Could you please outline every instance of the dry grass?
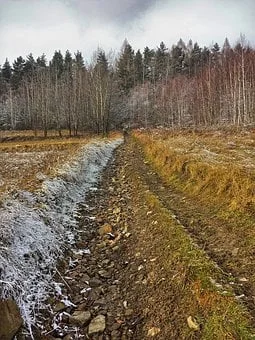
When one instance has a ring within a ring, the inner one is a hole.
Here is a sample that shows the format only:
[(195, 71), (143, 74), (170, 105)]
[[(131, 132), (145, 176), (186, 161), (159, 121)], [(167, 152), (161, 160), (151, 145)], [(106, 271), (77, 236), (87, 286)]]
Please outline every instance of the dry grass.
[[(81, 147), (93, 139), (99, 139), (102, 137), (85, 134), (74, 137), (68, 137), (70, 131), (62, 130), (62, 137), (58, 137), (58, 131), (52, 130), (48, 132), (48, 138), (43, 138), (43, 131), (37, 131), (36, 138), (33, 131), (29, 130), (27, 131), (0, 131), (0, 160), (0, 195), (11, 191), (20, 189), (33, 191), (39, 188), (41, 184), (41, 174), (49, 176), (53, 176), (56, 170), (60, 165), (74, 157)], [(119, 133), (111, 133), (109, 136), (110, 139), (120, 137)]]
[[(144, 183), (141, 173), (132, 171), (131, 175), (136, 194), (134, 202), (135, 218), (135, 225), (139, 225), (136, 231), (136, 249), (142, 252), (142, 258), (154, 258), (155, 260), (147, 264), (149, 273), (148, 278), (150, 284), (146, 288), (142, 287), (139, 292), (141, 299), (145, 301), (148, 308), (146, 312), (146, 322), (144, 329), (143, 338), (146, 338), (147, 332), (151, 327), (159, 327), (161, 331), (155, 339), (202, 339), (206, 340), (219, 339), (250, 339), (254, 338), (248, 314), (235, 298), (228, 284), (228, 278), (222, 275), (222, 273), (206, 255), (204, 251), (198, 248), (187, 234), (185, 230), (161, 203), (157, 196), (150, 191)], [(190, 316), (195, 323), (198, 329), (189, 327), (187, 320)], [(215, 282), (224, 284), (218, 287)]]
[[(254, 225), (255, 221), (255, 177), (254, 132), (246, 132), (238, 135), (222, 132), (198, 133), (181, 133), (155, 131), (151, 132), (135, 132), (135, 141), (141, 144), (147, 158), (172, 194), (171, 207), (176, 210), (180, 219), (199, 245), (205, 248), (210, 257), (214, 259), (225, 272), (232, 273), (237, 283), (242, 278), (247, 279), (247, 284), (243, 285), (241, 292), (246, 296), (244, 300), (252, 314), (255, 315), (254, 293), (255, 289), (255, 260), (254, 255), (255, 233)], [(238, 284), (235, 288), (239, 295)]]
[(60, 138), (36, 140), (29, 140), (4, 142), (0, 144), (0, 194), (20, 189), (33, 191), (39, 188), (41, 183), (41, 174), (49, 176), (53, 176), (56, 170), (59, 166), (73, 157), (74, 157), (81, 147), (92, 139), (88, 138)]
[[(35, 134), (33, 130), (0, 130), (0, 141), (5, 140), (17, 138), (15, 139), (37, 139), (44, 138), (44, 133), (42, 130), (38, 130), (35, 137)], [(57, 137), (59, 137), (59, 132), (56, 130), (49, 130), (47, 133), (48, 138)], [(67, 130), (61, 130), (61, 134), (64, 138), (69, 136), (69, 131)]]
[(196, 197), (204, 203), (209, 202), (217, 206), (227, 208), (233, 211), (255, 211), (255, 153), (254, 149), (255, 143), (255, 134), (252, 132), (247, 132), (240, 135), (236, 135), (226, 134), (220, 131), (200, 134), (190, 133), (173, 133), (157, 131), (150, 132), (136, 132), (135, 137), (142, 143), (149, 161), (152, 161), (158, 172), (163, 176), (166, 181), (174, 183), (191, 195), (196, 195)]

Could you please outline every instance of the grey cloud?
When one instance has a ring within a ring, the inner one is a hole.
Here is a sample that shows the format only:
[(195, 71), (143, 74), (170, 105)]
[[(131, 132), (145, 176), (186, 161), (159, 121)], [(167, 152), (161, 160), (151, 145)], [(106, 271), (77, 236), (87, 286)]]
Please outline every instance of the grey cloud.
[(242, 31), (254, 45), (255, 41), (254, 27), (255, 17), (255, 0), (249, 0), (103, 0), (0, 0), (0, 65), (7, 56), (11, 61), (21, 55), (25, 56), (32, 52), (35, 56), (45, 53), (50, 59), (55, 49), (75, 51), (79, 48), (88, 59), (99, 46), (107, 50), (119, 50), (125, 37), (129, 40), (133, 47), (142, 49), (147, 45), (152, 48), (158, 46), (162, 39), (169, 47), (181, 38), (186, 41), (190, 38), (202, 45), (208, 45), (216, 41), (221, 44), (226, 36), (234, 43)]
[(153, 5), (156, 3), (162, 2), (164, 0), (83, 0), (68, 0), (69, 5), (79, 10), (81, 10), (80, 15), (87, 14), (99, 18), (103, 20), (108, 20), (119, 23), (125, 23), (129, 20), (133, 20), (142, 14), (146, 11)]

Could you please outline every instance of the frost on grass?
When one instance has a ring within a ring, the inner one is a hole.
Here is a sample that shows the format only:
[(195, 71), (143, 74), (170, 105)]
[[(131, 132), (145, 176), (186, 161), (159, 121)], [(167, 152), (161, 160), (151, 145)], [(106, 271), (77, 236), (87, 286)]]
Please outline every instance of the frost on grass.
[(77, 204), (82, 201), (90, 189), (94, 189), (101, 171), (106, 165), (111, 156), (114, 149), (121, 143), (121, 139), (109, 142), (93, 142), (83, 147), (79, 155), (76, 159), (62, 167), (54, 179), (45, 179), (42, 185), (42, 189), (35, 194), (19, 191), (15, 197), (9, 197), (3, 201), (0, 210), (0, 285), (2, 298), (13, 297), (19, 305), (22, 315), (27, 325), (31, 331), (31, 326), (35, 324), (35, 316), (44, 306), (45, 301), (49, 294), (55, 290), (52, 278), (57, 261), (63, 254), (65, 248), (73, 244), (77, 225), (75, 217)]

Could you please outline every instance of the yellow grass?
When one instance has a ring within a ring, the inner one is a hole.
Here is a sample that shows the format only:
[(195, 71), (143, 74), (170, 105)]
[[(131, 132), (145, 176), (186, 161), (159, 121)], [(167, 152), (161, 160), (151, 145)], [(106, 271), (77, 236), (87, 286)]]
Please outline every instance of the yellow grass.
[(212, 132), (205, 134), (183, 133), (169, 133), (157, 131), (150, 132), (136, 132), (135, 136), (143, 146), (148, 159), (153, 163), (157, 170), (163, 177), (167, 181), (173, 183), (191, 195), (196, 195), (197, 198), (205, 203), (209, 203), (235, 211), (255, 211), (255, 152), (254, 148), (255, 144), (255, 134), (252, 132), (247, 132), (240, 136), (216, 132)]
[[(133, 175), (134, 186), (137, 191), (137, 202), (143, 202), (142, 209), (137, 210), (139, 215), (137, 223), (143, 226), (142, 231), (137, 240), (138, 248), (149, 253), (151, 257), (159, 259), (161, 265), (151, 264), (150, 283), (147, 289), (152, 289), (146, 294), (157, 295), (157, 303), (151, 303), (148, 307), (152, 320), (148, 320), (149, 327), (150, 323), (162, 325), (160, 339), (176, 338), (183, 339), (202, 339), (206, 340), (219, 339), (254, 339), (254, 331), (251, 326), (250, 318), (246, 310), (237, 301), (227, 282), (227, 278), (222, 273), (206, 255), (204, 251), (196, 246), (181, 225), (174, 219), (165, 207), (161, 203), (157, 196), (149, 190), (147, 186), (143, 184), (141, 176)], [(195, 321), (197, 329), (188, 326), (188, 317)], [(166, 299), (172, 296), (171, 304), (166, 306)], [(219, 282), (223, 284), (219, 289), (214, 282)], [(164, 275), (164, 281), (159, 284), (159, 279)], [(136, 207), (141, 203), (133, 202)], [(148, 215), (146, 211), (153, 212)], [(159, 305), (162, 309), (159, 312)]]

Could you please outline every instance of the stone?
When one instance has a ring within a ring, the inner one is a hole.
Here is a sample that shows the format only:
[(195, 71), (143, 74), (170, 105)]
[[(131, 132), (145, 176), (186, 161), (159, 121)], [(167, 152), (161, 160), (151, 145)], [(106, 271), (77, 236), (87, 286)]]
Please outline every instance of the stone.
[(187, 321), (189, 328), (194, 330), (197, 331), (200, 329), (200, 328), (196, 321), (190, 316), (187, 318)]
[(233, 257), (234, 256), (237, 256), (239, 251), (239, 248), (234, 248), (232, 252)]
[(104, 266), (107, 266), (111, 261), (108, 259), (104, 259), (102, 262), (103, 267)]
[(100, 236), (107, 235), (105, 234), (112, 233), (113, 230), (112, 229), (111, 225), (107, 224), (105, 224), (101, 227), (100, 227), (98, 231)]
[(107, 271), (105, 270), (101, 270), (97, 273), (101, 276), (100, 277), (107, 279), (111, 278), (111, 274)]
[(125, 316), (129, 317), (133, 315), (134, 312), (133, 309), (126, 309), (125, 312)]
[(88, 311), (81, 311), (77, 310), (70, 316), (69, 317), (69, 322), (70, 324), (74, 324), (83, 327), (81, 326), (86, 326), (89, 322), (91, 318), (91, 313)]
[(89, 282), (90, 278), (88, 274), (84, 273), (83, 275), (82, 273), (82, 282), (86, 282), (84, 283)]
[(99, 315), (96, 317), (90, 322), (88, 330), (88, 334), (91, 335), (97, 333), (101, 333), (105, 330), (106, 324), (105, 316), (103, 315)]
[(111, 340), (116, 340), (120, 339), (120, 334), (118, 330), (113, 330), (111, 333)]
[(84, 311), (86, 309), (87, 305), (87, 303), (85, 302), (83, 303), (82, 303), (77, 307), (77, 311)]
[(67, 335), (62, 339), (65, 340), (72, 340), (73, 339), (71, 335), (67, 334), (69, 335)]
[(98, 299), (99, 299), (100, 296), (102, 291), (101, 292), (100, 288), (96, 288), (92, 290), (89, 293), (88, 298), (90, 301), (94, 301)]
[(13, 300), (9, 299), (5, 300), (0, 301), (0, 339), (3, 340), (10, 340), (14, 338), (14, 337), (21, 327), (23, 323), (23, 321), (18, 308), (17, 304)]
[(114, 331), (118, 330), (121, 326), (121, 324), (119, 323), (115, 323), (111, 326), (111, 330)]
[(154, 327), (152, 327), (152, 328), (148, 330), (147, 336), (149, 337), (153, 337), (159, 334), (160, 332), (160, 328)]
[(94, 302), (95, 307), (96, 306), (105, 306), (106, 304), (106, 300), (102, 298), (97, 300)]
[(102, 281), (98, 279), (94, 278), (93, 278), (89, 280), (89, 283), (90, 287), (95, 288), (93, 287), (98, 287), (102, 285)]

